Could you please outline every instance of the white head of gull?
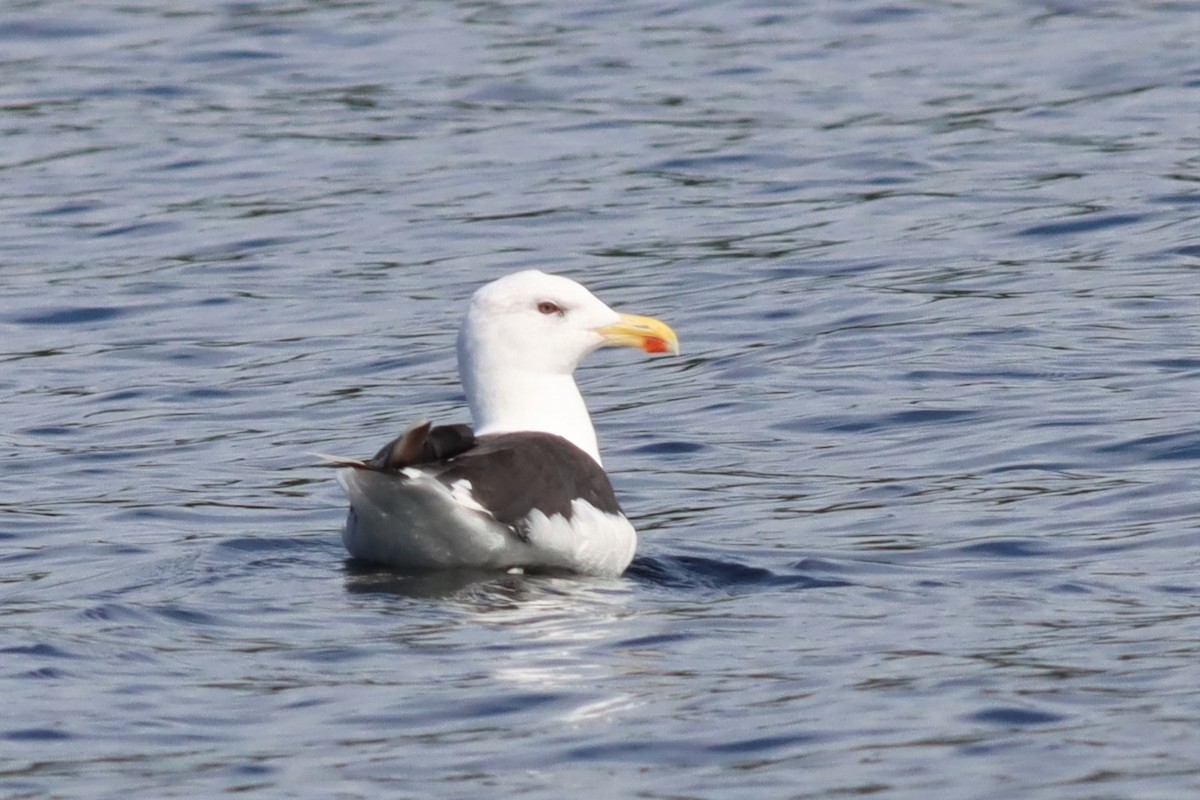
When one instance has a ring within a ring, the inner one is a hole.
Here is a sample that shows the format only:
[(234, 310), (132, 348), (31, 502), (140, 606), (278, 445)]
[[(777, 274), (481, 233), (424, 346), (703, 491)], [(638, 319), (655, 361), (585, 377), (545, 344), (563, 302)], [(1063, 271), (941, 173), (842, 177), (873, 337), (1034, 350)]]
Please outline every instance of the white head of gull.
[(613, 576), (625, 571), (636, 549), (636, 533), (622, 512), (601, 464), (595, 430), (572, 373), (587, 354), (605, 345), (633, 346), (650, 353), (679, 353), (675, 332), (657, 319), (615, 312), (577, 282), (531, 270), (505, 276), (476, 291), (457, 339), (459, 370), (475, 426), (417, 423), (368, 461), (334, 458), (351, 506), (342, 538), (352, 556), (406, 571), (461, 569), (551, 570)]
[(656, 319), (615, 312), (576, 281), (530, 269), (497, 280), (476, 291), (458, 337), (458, 360), (461, 379), (478, 435), (524, 431), (540, 431), (562, 436), (601, 463), (596, 435), (587, 408), (573, 376), (584, 356), (605, 345), (639, 346), (649, 352), (678, 352), (677, 340), (669, 328)]

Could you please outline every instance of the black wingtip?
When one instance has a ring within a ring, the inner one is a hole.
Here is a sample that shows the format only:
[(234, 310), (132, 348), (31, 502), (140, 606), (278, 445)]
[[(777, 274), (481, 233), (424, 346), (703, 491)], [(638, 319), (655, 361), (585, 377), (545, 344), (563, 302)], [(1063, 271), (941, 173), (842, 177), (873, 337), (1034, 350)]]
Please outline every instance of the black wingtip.
[(421, 422), (411, 427), (403, 434), (385, 445), (368, 464), (371, 469), (382, 471), (397, 471), (407, 467), (447, 460), (463, 453), (475, 446), (475, 438), (470, 426), (463, 424), (433, 427), (430, 422)]

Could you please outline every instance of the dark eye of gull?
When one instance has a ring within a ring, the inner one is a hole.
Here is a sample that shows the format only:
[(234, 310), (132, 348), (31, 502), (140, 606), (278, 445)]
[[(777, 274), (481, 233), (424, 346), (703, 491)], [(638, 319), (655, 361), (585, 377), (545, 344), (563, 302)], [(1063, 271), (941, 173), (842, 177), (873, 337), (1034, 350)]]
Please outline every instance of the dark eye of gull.
[(555, 314), (562, 316), (565, 312), (563, 308), (557, 304), (551, 301), (542, 301), (538, 303), (537, 308), (539, 312), (546, 315)]

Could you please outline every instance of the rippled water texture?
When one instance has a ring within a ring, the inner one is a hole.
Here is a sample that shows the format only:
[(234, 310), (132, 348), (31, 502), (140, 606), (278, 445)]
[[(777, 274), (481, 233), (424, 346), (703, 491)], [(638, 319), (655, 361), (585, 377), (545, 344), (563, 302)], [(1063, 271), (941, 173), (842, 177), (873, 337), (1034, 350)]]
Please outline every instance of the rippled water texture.
[[(0, 602), (0, 795), (7, 797), (305, 797), (984, 798), (1180, 798), (1200, 796), (1200, 432), (1200, 64), (1197, 2), (820, 3), (32, 3), (9, 3), (0, 15)], [(680, 359), (601, 353), (580, 372), (620, 498), (643, 534), (638, 560), (619, 581), (476, 575), (401, 577), (347, 562), (338, 535), (344, 499), (309, 451), (367, 455), (415, 417), (464, 419), (451, 345), (464, 300), (486, 279), (531, 266), (579, 277), (614, 306), (669, 319), (684, 341)]]

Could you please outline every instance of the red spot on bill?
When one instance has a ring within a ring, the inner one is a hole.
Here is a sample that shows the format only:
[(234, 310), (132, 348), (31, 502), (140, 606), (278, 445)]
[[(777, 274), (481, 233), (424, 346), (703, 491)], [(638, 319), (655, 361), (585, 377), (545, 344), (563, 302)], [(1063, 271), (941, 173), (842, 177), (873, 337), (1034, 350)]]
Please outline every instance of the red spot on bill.
[(642, 348), (646, 353), (664, 353), (669, 352), (669, 344), (663, 339), (658, 337), (648, 336), (643, 339)]

